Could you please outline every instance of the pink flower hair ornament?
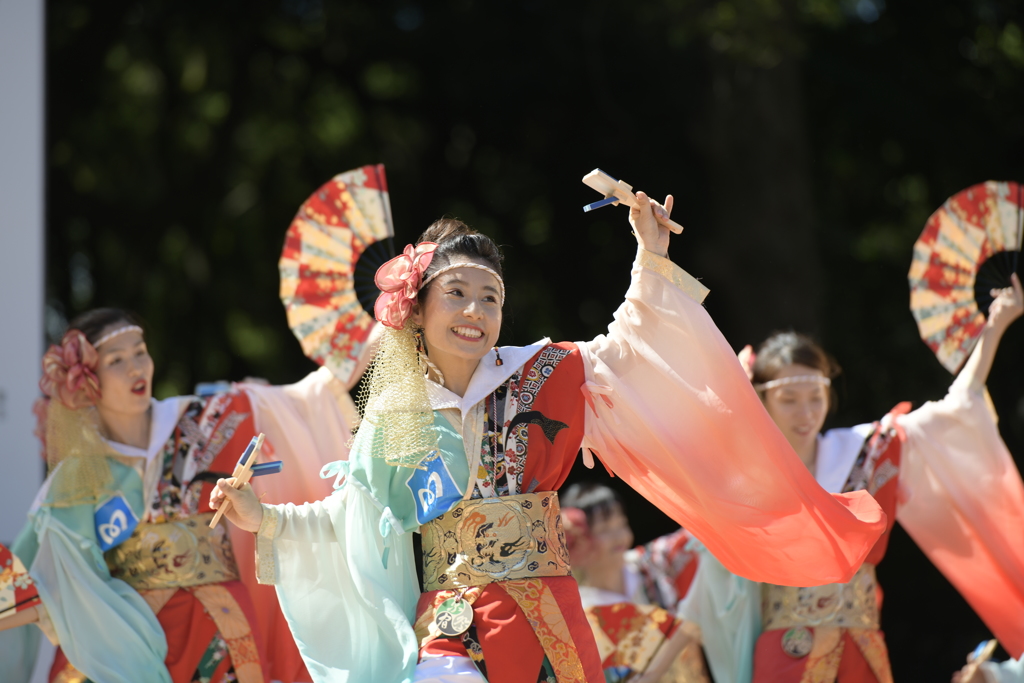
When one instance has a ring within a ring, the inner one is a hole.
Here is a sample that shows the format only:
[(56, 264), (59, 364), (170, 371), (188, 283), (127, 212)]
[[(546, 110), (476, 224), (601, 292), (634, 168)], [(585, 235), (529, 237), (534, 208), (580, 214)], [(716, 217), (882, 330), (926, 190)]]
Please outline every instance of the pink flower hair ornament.
[(60, 345), (52, 345), (43, 358), (43, 375), (39, 384), (41, 390), (48, 398), (58, 400), (68, 408), (74, 410), (95, 404), (101, 397), (99, 382), (96, 372), (99, 358), (98, 353), (82, 332), (72, 329), (65, 334)]
[(375, 276), (375, 283), (381, 292), (374, 305), (375, 318), (386, 326), (400, 331), (412, 313), (412, 309), (423, 281), (423, 275), (431, 262), (438, 244), (430, 242), (423, 242), (415, 246), (407, 245), (402, 254), (388, 261), (379, 268)]

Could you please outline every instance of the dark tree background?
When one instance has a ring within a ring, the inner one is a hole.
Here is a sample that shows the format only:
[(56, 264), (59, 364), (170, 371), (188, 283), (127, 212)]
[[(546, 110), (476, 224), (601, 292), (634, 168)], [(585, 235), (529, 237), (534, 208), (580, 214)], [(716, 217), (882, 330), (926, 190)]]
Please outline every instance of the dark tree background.
[[(296, 380), (313, 367), (290, 334), (277, 295), (277, 263), (285, 229), (302, 200), (335, 173), (368, 163), (386, 163), (399, 245), (409, 241), (442, 214), (461, 217), (506, 246), (508, 299), (503, 343), (589, 338), (603, 331), (624, 292), (634, 248), (622, 207), (583, 215), (581, 205), (598, 198), (578, 180), (596, 165), (653, 194), (675, 193), (683, 235), (673, 239), (672, 258), (711, 286), (707, 307), (735, 347), (757, 342), (774, 329), (793, 327), (816, 334), (846, 368), (835, 427), (877, 419), (899, 400), (940, 398), (951, 379), (919, 339), (908, 306), (907, 272), (913, 243), (928, 216), (949, 194), (986, 179), (1024, 180), (1024, 10), (1011, 0), (700, 0), (545, 2), (260, 0), (208, 2), (52, 0), (48, 9), (48, 333), (56, 340), (73, 314), (98, 305), (122, 305), (142, 313), (157, 366), (156, 395), (187, 393), (196, 381), (261, 376), (279, 384)], [(944, 681), (988, 631), (899, 529), (879, 572), (886, 591), (885, 626), (897, 680)], [(989, 384), (1010, 450), (1024, 455), (1023, 324), (1008, 333)], [(632, 495), (629, 507), (640, 541), (671, 529), (671, 522)]]

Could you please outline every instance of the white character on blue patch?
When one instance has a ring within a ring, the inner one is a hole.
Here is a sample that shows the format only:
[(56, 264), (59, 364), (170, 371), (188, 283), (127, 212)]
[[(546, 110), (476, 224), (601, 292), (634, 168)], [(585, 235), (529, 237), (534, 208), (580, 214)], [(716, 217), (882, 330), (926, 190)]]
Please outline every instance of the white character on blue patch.
[(111, 497), (97, 507), (94, 514), (95, 528), (100, 547), (105, 552), (120, 544), (129, 538), (138, 524), (139, 520), (122, 494), (118, 493)]
[(422, 525), (447, 511), (453, 504), (462, 499), (462, 494), (443, 461), (442, 457), (436, 457), (423, 464), (426, 469), (415, 471), (406, 483), (413, 495), (415, 503), (418, 523)]

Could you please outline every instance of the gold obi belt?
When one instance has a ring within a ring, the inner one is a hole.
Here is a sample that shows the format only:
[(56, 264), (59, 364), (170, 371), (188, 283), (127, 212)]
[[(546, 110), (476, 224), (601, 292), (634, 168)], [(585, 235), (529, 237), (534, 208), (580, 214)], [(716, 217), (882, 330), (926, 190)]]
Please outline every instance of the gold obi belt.
[(112, 577), (121, 579), (137, 590), (173, 588), (194, 586), (238, 580), (239, 574), (225, 525), (219, 525), (213, 530), (208, 525), (215, 513), (210, 512), (160, 524), (139, 524), (128, 540), (105, 553)]
[(762, 588), (762, 617), (764, 630), (798, 627), (833, 627), (879, 629), (879, 608), (877, 600), (877, 582), (874, 564), (864, 563), (848, 583), (838, 583), (806, 588), (789, 587), (764, 584)]
[(461, 501), (447, 512), (421, 526), (425, 591), (464, 588), (508, 580), (572, 575), (560, 517), (560, 509), (556, 491)]

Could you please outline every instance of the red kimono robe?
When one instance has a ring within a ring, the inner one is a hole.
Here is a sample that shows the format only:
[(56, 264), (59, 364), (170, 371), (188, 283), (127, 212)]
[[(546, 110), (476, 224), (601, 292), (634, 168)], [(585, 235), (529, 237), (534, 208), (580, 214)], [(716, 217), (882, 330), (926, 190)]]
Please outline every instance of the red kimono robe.
[(686, 547), (693, 538), (686, 530), (681, 529), (625, 553), (623, 571), (624, 594), (585, 585), (580, 586), (581, 599), (598, 643), (607, 681), (625, 681), (650, 667), (664, 644), (678, 629), (683, 628), (694, 641), (682, 650), (660, 679), (667, 683), (708, 683), (709, 679), (699, 644), (699, 630), (677, 618), (678, 603), (688, 592), (699, 563), (699, 555)]
[[(908, 413), (909, 404), (901, 404), (879, 423), (829, 431), (819, 440), (817, 478), (823, 487), (833, 491), (868, 490), (882, 506), (889, 521), (885, 531), (864, 560), (875, 565), (883, 559), (893, 524), (898, 521), (928, 557), (966, 599), (1011, 654), (1017, 658), (1024, 650), (1024, 566), (1024, 483), (1001, 438), (983, 394), (970, 391), (965, 379), (957, 378), (946, 397)], [(838, 680), (842, 683), (889, 683), (892, 679), (883, 632), (867, 628), (807, 628), (813, 634), (813, 650), (806, 656), (793, 658), (782, 651), (786, 629), (767, 630), (758, 640), (754, 660), (754, 683), (794, 683), (807, 680)], [(881, 607), (881, 588), (877, 589), (877, 605)]]
[[(810, 584), (849, 579), (885, 526), (884, 515), (866, 492), (833, 496), (819, 488), (764, 410), (732, 352), (699, 303), (706, 290), (668, 260), (640, 250), (633, 271), (633, 283), (607, 334), (591, 342), (502, 347), (500, 366), (493, 350), (482, 358), (463, 397), (427, 380), (428, 394), (437, 419), (446, 419), (456, 436), (440, 445), (447, 470), (466, 472), (450, 505), (465, 499), (554, 491), (563, 483), (581, 447), (597, 453), (609, 468), (702, 540), (734, 570), (760, 580)], [(602, 681), (601, 662), (572, 577), (563, 576), (509, 580), (471, 588), (463, 596), (472, 602), (474, 616), (469, 638), (446, 638), (431, 628), (435, 603), (452, 596), (452, 590), (418, 594), (408, 533), (423, 525), (414, 489), (433, 502), (440, 489), (415, 489), (409, 469), (387, 466), (359, 436), (353, 446), (352, 461), (329, 470), (345, 476), (334, 496), (311, 506), (266, 506), (258, 543), (260, 580), (275, 583), (286, 615), (315, 681), (370, 680), (386, 683), (411, 680), (419, 657), (468, 655), (483, 662), (491, 683)]]
[[(135, 513), (142, 524), (174, 523), (210, 512), (209, 495), (218, 478), (230, 476), (249, 441), (260, 431), (266, 432), (265, 458), (284, 460), (283, 473), (253, 481), (254, 488), (273, 500), (302, 502), (320, 497), (329, 486), (301, 473), (345, 452), (350, 437), (347, 426), (351, 399), (325, 368), (296, 384), (281, 387), (240, 385), (228, 392), (206, 397), (175, 397), (153, 403), (150, 445), (145, 450), (111, 442), (109, 456), (139, 473), (142, 495)], [(288, 682), (310, 680), (272, 590), (255, 582), (253, 537), (226, 524), (219, 533), (229, 533), (239, 568), (239, 579), (184, 587), (137, 590), (157, 618), (167, 642), (166, 666), (172, 682), (236, 680), (245, 683), (278, 680)], [(47, 582), (56, 601), (42, 605), (44, 617), (39, 624), (53, 641), (60, 640), (49, 624), (49, 610), (61, 610), (60, 593), (75, 582), (49, 566), (51, 551), (46, 552), (47, 567), (38, 570), (56, 580)], [(83, 681), (85, 677), (59, 648), (48, 679), (55, 683)], [(103, 628), (79, 612), (63, 615), (71, 638), (81, 629)], [(27, 541), (35, 558), (38, 546), (48, 543), (45, 536)], [(122, 578), (116, 566), (101, 577), (104, 581)], [(192, 557), (173, 557), (175, 565), (192, 563)], [(111, 642), (109, 649), (115, 658), (121, 643)], [(123, 672), (127, 680), (141, 680), (136, 672)], [(92, 527), (89, 519), (80, 528)]]

